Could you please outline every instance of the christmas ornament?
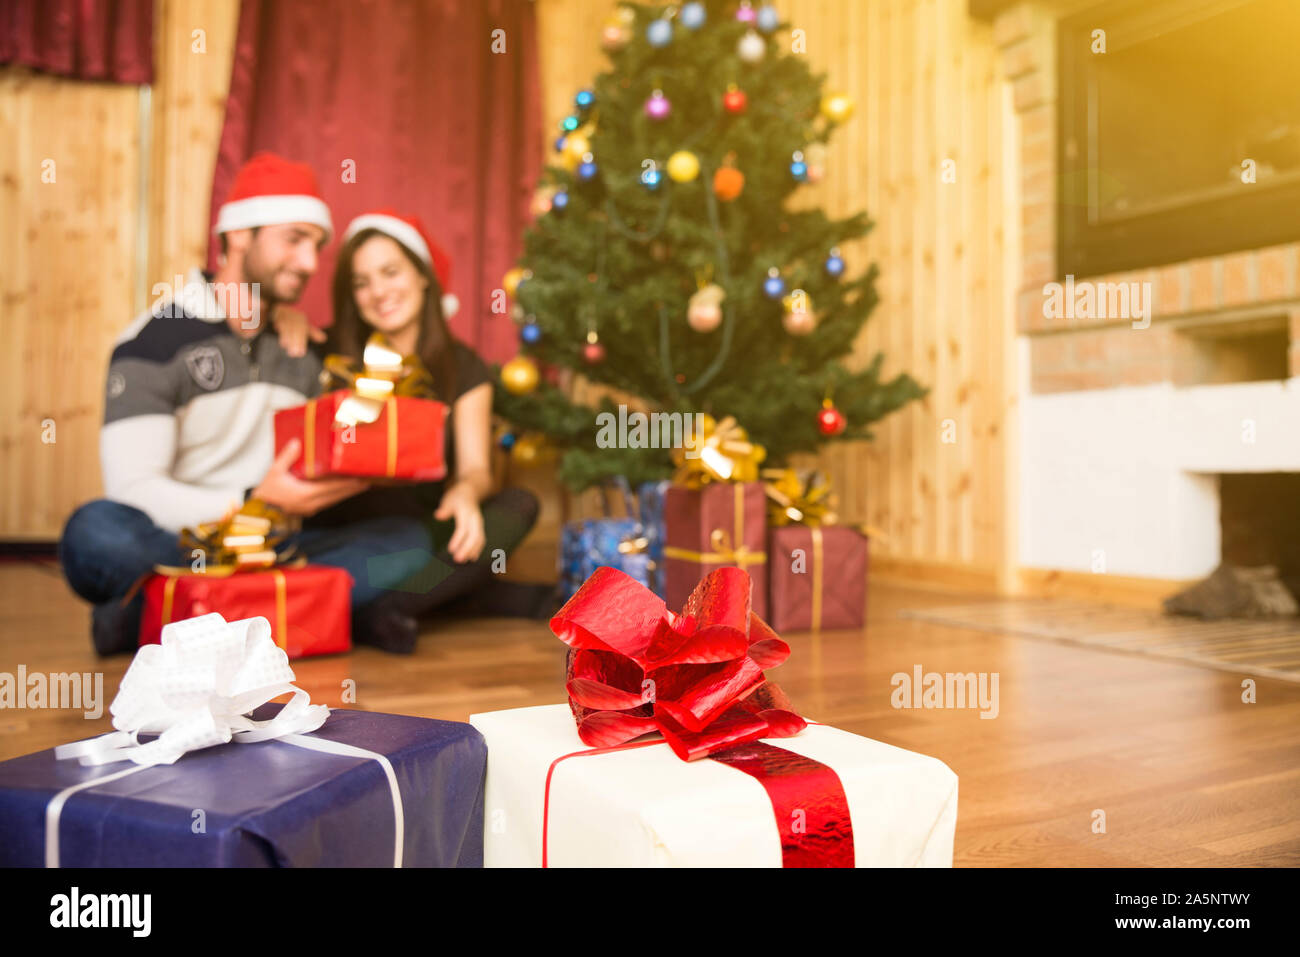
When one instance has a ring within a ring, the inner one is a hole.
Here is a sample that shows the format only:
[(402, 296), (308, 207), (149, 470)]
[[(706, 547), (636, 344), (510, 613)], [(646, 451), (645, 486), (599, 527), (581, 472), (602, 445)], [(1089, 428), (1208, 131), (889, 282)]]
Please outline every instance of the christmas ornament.
[(561, 153), (561, 161), (563, 166), (571, 172), (582, 162), (586, 154), (592, 153), (588, 134), (593, 131), (589, 123), (588, 125), (567, 135)]
[(847, 423), (845, 416), (835, 407), (831, 399), (827, 398), (823, 402), (823, 408), (818, 414), (818, 428), (821, 433), (828, 436), (838, 435), (845, 430)]
[(516, 436), (511, 432), (508, 431), (501, 434), (498, 441), (501, 448), (508, 451), (512, 448), (516, 441)]
[(771, 4), (766, 4), (758, 10), (755, 20), (758, 29), (765, 33), (770, 33), (776, 30), (779, 25), (780, 16), (775, 8)]
[(747, 106), (747, 97), (744, 91), (740, 89), (734, 84), (729, 84), (727, 92), (723, 95), (723, 105), (725, 110), (734, 115), (744, 114)]
[(597, 172), (597, 166), (591, 153), (588, 153), (584, 155), (583, 162), (577, 167), (577, 175), (580, 180), (584, 181), (588, 181), (594, 178)]
[(672, 39), (672, 28), (671, 21), (665, 18), (661, 18), (651, 22), (647, 28), (646, 37), (650, 45), (657, 48), (661, 48), (669, 44)]
[(514, 441), (510, 450), (512, 461), (521, 466), (529, 466), (534, 465), (541, 459), (541, 440), (535, 435), (525, 435), (519, 437)]
[(562, 153), (566, 137), (562, 134), (554, 141), (553, 148), (555, 152)]
[(785, 284), (783, 280), (780, 276), (779, 269), (774, 266), (769, 268), (768, 275), (763, 284), (764, 293), (771, 299), (778, 299), (785, 293)]
[(603, 361), (605, 357), (605, 348), (598, 340), (597, 332), (594, 330), (588, 332), (587, 341), (583, 348), (582, 353), (583, 360), (590, 365), (594, 365)]
[(602, 48), (611, 53), (621, 50), (631, 40), (631, 29), (635, 20), (635, 13), (630, 8), (620, 7), (618, 11), (607, 18), (602, 29), (602, 35), (601, 42)]
[(784, 313), (782, 322), (785, 329), (791, 336), (803, 336), (812, 332), (815, 327), (815, 317), (811, 303), (805, 291), (801, 289), (796, 289), (789, 295), (783, 298)]
[(515, 267), (507, 271), (503, 278), (502, 285), (508, 297), (514, 300), (517, 296), (519, 286), (525, 281), (532, 276), (532, 271), (521, 267)]
[(685, 28), (693, 30), (699, 29), (706, 22), (706, 11), (704, 5), (698, 2), (689, 2), (682, 6), (679, 16), (680, 21)]
[(645, 168), (641, 176), (641, 182), (647, 187), (652, 190), (656, 190), (661, 185), (663, 177), (663, 173), (652, 165)]
[(851, 115), (856, 104), (853, 98), (843, 93), (833, 93), (822, 98), (820, 108), (822, 115), (828, 120), (834, 123), (844, 123)]
[(645, 114), (653, 120), (661, 121), (667, 118), (671, 112), (671, 102), (663, 93), (661, 89), (655, 89), (644, 105)]
[(829, 255), (825, 262), (824, 267), (827, 274), (833, 277), (838, 278), (842, 275), (845, 268), (845, 264), (840, 254), (839, 247), (833, 247), (830, 251)]
[(688, 304), (687, 316), (688, 324), (693, 331), (700, 333), (708, 333), (717, 328), (722, 318), (721, 304), (726, 294), (720, 285), (709, 283), (700, 287), (691, 297)]
[(578, 116), (570, 114), (561, 122), (561, 129), (562, 133), (567, 134), (576, 130), (581, 126), (581, 121)]
[(823, 143), (813, 143), (805, 148), (804, 152), (807, 171), (807, 181), (813, 183), (819, 182), (825, 177), (826, 149)]
[(590, 90), (585, 89), (575, 94), (575, 105), (581, 110), (585, 110), (592, 106), (595, 100), (594, 93)]
[(737, 52), (741, 60), (748, 63), (757, 63), (764, 58), (766, 50), (766, 44), (760, 35), (755, 31), (751, 29), (738, 41)]
[(735, 19), (739, 21), (751, 24), (755, 22), (756, 17), (756, 13), (748, 0), (741, 0), (740, 5), (736, 12)]
[(552, 198), (552, 209), (557, 212), (561, 212), (567, 207), (569, 200), (569, 196), (566, 190), (558, 190)]
[(530, 320), (520, 327), (520, 340), (529, 345), (534, 345), (542, 338), (542, 331), (540, 327), (535, 321)]
[(519, 355), (504, 364), (501, 369), (501, 380), (504, 387), (513, 394), (520, 395), (531, 393), (537, 387), (539, 372), (536, 364), (529, 356)]
[(675, 182), (684, 183), (692, 181), (698, 176), (700, 167), (699, 160), (691, 151), (681, 150), (672, 154), (667, 163), (668, 174)]
[(715, 173), (713, 184), (714, 192), (721, 201), (728, 202), (734, 200), (741, 194), (744, 184), (744, 176), (741, 171), (730, 166), (720, 166)]
[(799, 181), (805, 181), (807, 178), (807, 167), (804, 161), (804, 154), (800, 151), (795, 151), (792, 156), (792, 161), (790, 165), (790, 170), (792, 177)]
[(545, 215), (552, 207), (552, 200), (557, 188), (551, 186), (538, 188), (535, 192), (531, 204), (530, 209), (533, 216), (538, 216)]

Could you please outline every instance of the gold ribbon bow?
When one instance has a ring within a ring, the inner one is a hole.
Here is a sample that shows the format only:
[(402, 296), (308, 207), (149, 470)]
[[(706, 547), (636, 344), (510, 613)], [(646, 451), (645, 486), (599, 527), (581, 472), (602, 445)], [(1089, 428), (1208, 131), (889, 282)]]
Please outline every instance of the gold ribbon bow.
[(328, 355), (323, 365), (330, 375), (348, 384), (353, 393), (340, 402), (333, 421), (339, 427), (376, 422), (389, 400), (399, 396), (431, 398), (435, 395), (432, 375), (416, 355), (404, 356), (392, 348), (382, 333), (376, 332), (369, 337), (363, 352), (362, 367), (359, 371), (355, 360), (336, 354)]
[[(228, 512), (220, 521), (200, 524), (195, 528), (183, 528), (180, 534), (181, 547), (204, 553), (204, 569), (201, 573), (220, 577), (242, 570), (266, 568), (285, 563), (292, 557), (293, 548), (280, 555), (276, 549), (288, 536), (291, 530), (288, 517), (279, 509), (255, 498)], [(157, 566), (157, 570), (163, 574), (187, 573), (192, 570)]]
[(837, 524), (838, 517), (835, 511), (837, 500), (824, 473), (817, 469), (798, 470), (788, 469), (767, 469), (762, 471), (768, 503), (768, 519), (771, 526), (798, 524), (814, 526)]
[(748, 482), (758, 480), (759, 466), (767, 454), (763, 446), (750, 441), (745, 430), (730, 415), (718, 422), (706, 414), (700, 418), (701, 428), (699, 433), (688, 432), (682, 447), (673, 449), (673, 460), (677, 468), (673, 481), (677, 484), (692, 488), (698, 488), (712, 481), (723, 482)]

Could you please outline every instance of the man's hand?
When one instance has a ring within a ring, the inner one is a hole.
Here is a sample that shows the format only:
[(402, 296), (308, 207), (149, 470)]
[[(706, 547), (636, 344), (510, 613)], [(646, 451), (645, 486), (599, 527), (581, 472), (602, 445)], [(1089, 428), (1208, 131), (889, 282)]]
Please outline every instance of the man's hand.
[(454, 561), (461, 563), (477, 560), (485, 544), (484, 522), (481, 510), (472, 489), (463, 484), (456, 484), (446, 491), (434, 515), (437, 520), (455, 519), (455, 528), (447, 547)]
[(352, 477), (336, 477), (306, 480), (294, 476), (289, 470), (299, 456), (301, 445), (298, 439), (292, 439), (277, 456), (271, 468), (258, 486), (252, 492), (253, 496), (281, 509), (289, 515), (308, 516), (367, 489), (370, 483), (366, 480)]
[(312, 326), (305, 313), (289, 306), (277, 304), (271, 313), (271, 322), (277, 334), (281, 346), (291, 358), (303, 357), (306, 353), (308, 341), (323, 343), (326, 339), (325, 331)]

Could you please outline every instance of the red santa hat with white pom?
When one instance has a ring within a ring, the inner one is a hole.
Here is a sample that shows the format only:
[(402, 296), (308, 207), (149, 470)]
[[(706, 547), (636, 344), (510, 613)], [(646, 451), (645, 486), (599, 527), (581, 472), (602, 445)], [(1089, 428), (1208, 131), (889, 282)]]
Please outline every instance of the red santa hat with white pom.
[(299, 222), (313, 224), (324, 230), (327, 242), (333, 231), (329, 209), (321, 195), (315, 174), (307, 164), (289, 161), (272, 152), (262, 151), (250, 158), (239, 170), (226, 201), (219, 209), (214, 232), (221, 234), (235, 230)]
[(451, 259), (444, 249), (431, 238), (418, 218), (413, 216), (403, 216), (391, 209), (381, 209), (358, 216), (349, 223), (342, 237), (344, 243), (363, 230), (374, 229), (392, 238), (420, 259), (433, 270), (443, 291), (441, 301), (444, 319), (450, 319), (459, 309), (459, 298), (449, 290), (451, 271)]

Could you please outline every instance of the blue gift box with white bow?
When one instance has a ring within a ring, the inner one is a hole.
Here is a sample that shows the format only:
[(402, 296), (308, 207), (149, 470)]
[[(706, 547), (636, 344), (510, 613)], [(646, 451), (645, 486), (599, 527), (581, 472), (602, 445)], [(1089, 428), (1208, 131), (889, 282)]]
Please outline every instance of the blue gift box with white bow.
[[(468, 724), (362, 711), (332, 710), (324, 724), (312, 732), (252, 743), (234, 742), (185, 753), (172, 764), (141, 765), (126, 761), (89, 767), (55, 756), (53, 749), (0, 763), (0, 865), (84, 867), (481, 867), (486, 746), (480, 733)], [(255, 719), (270, 719), (281, 707), (271, 703), (252, 712)]]

